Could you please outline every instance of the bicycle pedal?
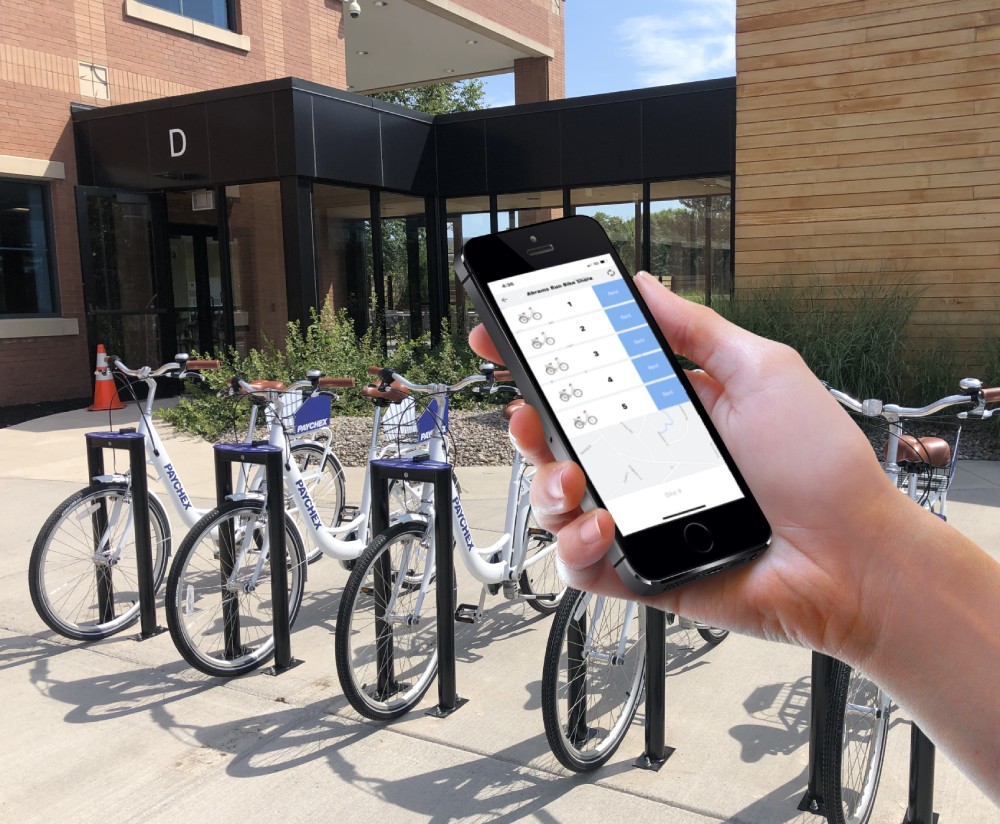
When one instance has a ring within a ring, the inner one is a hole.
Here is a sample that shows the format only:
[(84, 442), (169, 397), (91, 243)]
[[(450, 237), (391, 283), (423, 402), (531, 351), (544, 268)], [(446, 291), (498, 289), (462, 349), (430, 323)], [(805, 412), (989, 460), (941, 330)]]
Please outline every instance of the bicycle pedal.
[(477, 622), (479, 617), (478, 605), (468, 604), (459, 604), (455, 613), (455, 621), (464, 623), (473, 624)]
[(360, 511), (358, 506), (352, 505), (345, 505), (341, 507), (337, 522), (337, 526), (351, 521), (358, 517)]

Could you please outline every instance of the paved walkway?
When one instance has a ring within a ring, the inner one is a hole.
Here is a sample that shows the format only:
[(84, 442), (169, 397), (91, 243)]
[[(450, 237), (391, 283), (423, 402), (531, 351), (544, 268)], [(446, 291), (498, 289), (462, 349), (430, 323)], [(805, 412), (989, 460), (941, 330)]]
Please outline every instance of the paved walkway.
[[(548, 623), (523, 605), (494, 599), (482, 624), (459, 627), (458, 692), (470, 702), (444, 721), (416, 712), (387, 727), (361, 722), (340, 693), (333, 660), (333, 625), (345, 572), (329, 559), (311, 567), (306, 600), (292, 636), (293, 653), (305, 663), (276, 678), (258, 672), (227, 683), (199, 675), (181, 662), (167, 634), (139, 643), (130, 634), (87, 645), (67, 641), (47, 631), (31, 607), (26, 578), (31, 545), (48, 512), (86, 481), (83, 432), (107, 427), (107, 413), (67, 413), (0, 430), (0, 494), (7, 528), (0, 585), (0, 683), (4, 776), (0, 786), (0, 820), (14, 822), (180, 822), (208, 818), (215, 824), (260, 821), (505, 821), (674, 822), (678, 824), (819, 822), (795, 808), (805, 789), (808, 748), (809, 653), (736, 635), (708, 650), (688, 630), (668, 630), (667, 741), (677, 751), (658, 774), (633, 769), (630, 762), (643, 750), (642, 714), (614, 759), (597, 775), (566, 775), (547, 749), (539, 708), (540, 670)], [(1000, 557), (1000, 463), (968, 462), (961, 466), (950, 511), (953, 524)], [(942, 822), (1000, 824), (1000, 812), (943, 757), (938, 756), (935, 805)], [(468, 517), (479, 541), (495, 541), (502, 521), (505, 469), (460, 469)], [(899, 824), (905, 811), (909, 726), (905, 710), (895, 712), (875, 823)], [(167, 446), (197, 504), (208, 505), (213, 494), (211, 451), (205, 443), (172, 435)], [(459, 598), (474, 601), (478, 591), (464, 578)], [(360, 470), (349, 478), (349, 496), (359, 498)], [(133, 411), (115, 413), (115, 426), (134, 423)]]

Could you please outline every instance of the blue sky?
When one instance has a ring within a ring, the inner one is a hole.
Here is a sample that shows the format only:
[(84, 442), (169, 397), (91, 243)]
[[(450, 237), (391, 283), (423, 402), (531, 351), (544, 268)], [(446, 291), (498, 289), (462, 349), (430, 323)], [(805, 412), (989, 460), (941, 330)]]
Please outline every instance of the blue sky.
[[(563, 7), (565, 16), (566, 96), (570, 97), (722, 77), (735, 75), (735, 0), (566, 0)], [(513, 75), (484, 78), (487, 103), (491, 107), (514, 104)]]

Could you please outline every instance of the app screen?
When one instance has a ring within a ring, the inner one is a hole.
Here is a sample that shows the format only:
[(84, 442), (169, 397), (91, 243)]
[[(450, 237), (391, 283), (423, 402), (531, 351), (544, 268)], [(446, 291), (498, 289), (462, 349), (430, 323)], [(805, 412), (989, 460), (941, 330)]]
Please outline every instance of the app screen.
[(589, 478), (624, 536), (680, 517), (742, 498), (742, 492), (640, 311), (619, 270), (609, 257), (596, 257), (491, 282), (489, 286), (514, 339)]

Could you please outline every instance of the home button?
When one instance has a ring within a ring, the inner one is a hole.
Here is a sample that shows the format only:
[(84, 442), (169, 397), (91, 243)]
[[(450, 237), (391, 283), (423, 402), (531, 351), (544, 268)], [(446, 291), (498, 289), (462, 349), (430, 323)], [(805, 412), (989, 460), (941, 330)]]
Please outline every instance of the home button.
[(696, 551), (705, 553), (710, 551), (714, 544), (712, 533), (703, 525), (699, 523), (691, 523), (686, 526), (683, 534), (688, 547)]

